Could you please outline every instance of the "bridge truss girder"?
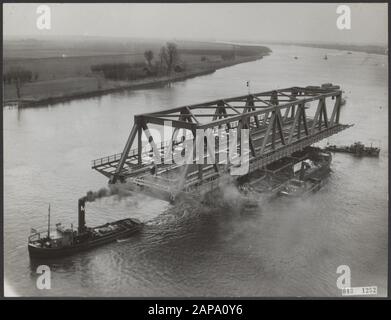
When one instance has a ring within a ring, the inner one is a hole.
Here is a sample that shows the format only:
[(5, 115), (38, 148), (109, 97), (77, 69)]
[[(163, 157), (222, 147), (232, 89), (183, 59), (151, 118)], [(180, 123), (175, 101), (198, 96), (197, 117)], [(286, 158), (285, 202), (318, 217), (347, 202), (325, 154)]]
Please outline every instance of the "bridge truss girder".
[[(218, 130), (237, 130), (240, 139), (240, 129), (249, 129), (250, 168), (258, 168), (260, 163), (266, 164), (265, 159), (269, 159), (272, 154), (273, 161), (278, 160), (278, 153), (282, 157), (290, 150), (302, 149), (349, 126), (339, 124), (342, 91), (335, 87), (293, 87), (265, 92), (245, 95), (226, 99), (222, 99), (149, 113), (134, 116), (134, 124), (122, 153), (108, 157), (94, 160), (92, 167), (109, 178), (112, 183), (119, 181), (133, 181), (139, 185), (142, 179), (145, 186), (165, 189), (169, 180), (176, 190), (167, 193), (177, 193), (187, 188), (201, 185), (205, 181), (217, 179), (221, 176), (221, 165), (196, 164), (194, 158), (192, 163), (179, 166), (174, 164), (168, 165), (163, 163), (154, 165), (157, 171), (154, 176), (153, 182), (147, 183), (145, 178), (149, 173), (151, 162), (145, 160), (146, 154), (154, 152), (155, 157), (160, 158), (164, 152), (173, 152), (173, 146), (178, 145), (177, 137), (179, 130), (185, 130), (191, 133), (189, 139), (195, 139), (197, 130), (216, 132)], [(174, 131), (172, 138), (167, 142), (155, 142), (148, 125), (164, 126), (168, 120)], [(146, 135), (148, 142), (147, 147), (142, 147), (142, 133)], [(334, 100), (332, 109), (328, 111), (327, 106), (330, 100)], [(177, 179), (171, 179), (170, 171), (175, 173)], [(207, 150), (210, 155), (216, 151)], [(312, 112), (313, 116), (308, 116), (308, 111)], [(202, 147), (206, 147), (204, 141)]]

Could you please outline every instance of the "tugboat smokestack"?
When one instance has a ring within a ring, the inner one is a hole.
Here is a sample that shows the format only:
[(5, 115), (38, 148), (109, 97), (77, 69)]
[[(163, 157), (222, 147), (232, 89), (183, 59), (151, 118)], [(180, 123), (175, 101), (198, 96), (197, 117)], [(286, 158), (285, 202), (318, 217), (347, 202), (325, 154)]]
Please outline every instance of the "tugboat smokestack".
[(85, 218), (85, 207), (86, 197), (83, 197), (78, 200), (78, 233), (80, 234), (84, 232), (86, 227)]

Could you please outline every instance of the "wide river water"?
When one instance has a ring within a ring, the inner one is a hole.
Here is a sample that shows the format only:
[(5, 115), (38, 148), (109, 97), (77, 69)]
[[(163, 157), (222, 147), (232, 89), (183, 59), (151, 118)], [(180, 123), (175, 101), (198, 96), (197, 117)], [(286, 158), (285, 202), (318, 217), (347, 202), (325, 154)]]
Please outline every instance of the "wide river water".
[[(4, 126), (4, 264), (7, 293), (28, 296), (221, 296), (340, 296), (341, 292), (336, 285), (338, 265), (350, 266), (352, 286), (378, 286), (378, 294), (383, 296), (387, 294), (388, 189), (388, 56), (363, 53), (289, 46), (271, 46), (273, 54), (263, 59), (222, 69), (212, 74), (176, 83), (166, 87), (117, 93), (94, 98), (29, 109), (3, 108)], [(358, 140), (381, 147), (380, 158), (358, 158), (345, 154), (334, 154), (331, 175), (325, 187), (306, 200), (280, 201), (264, 204), (258, 213), (247, 217), (202, 207), (179, 205), (174, 207), (162, 201), (135, 194), (126, 198), (108, 197), (86, 205), (87, 224), (91, 226), (130, 216), (147, 222), (141, 234), (124, 242), (111, 244), (50, 263), (52, 277), (50, 290), (37, 290), (37, 264), (30, 262), (27, 250), (27, 239), (31, 227), (46, 225), (48, 203), (51, 203), (51, 221), (77, 225), (77, 199), (89, 190), (96, 190), (107, 185), (107, 179), (90, 168), (90, 160), (122, 151), (133, 122), (133, 116), (138, 113), (246, 94), (248, 79), (254, 92), (294, 86), (318, 85), (329, 82), (341, 85), (348, 100), (341, 113), (341, 122), (355, 125), (328, 139), (329, 143), (348, 144)], [(326, 53), (329, 60), (322, 59)]]

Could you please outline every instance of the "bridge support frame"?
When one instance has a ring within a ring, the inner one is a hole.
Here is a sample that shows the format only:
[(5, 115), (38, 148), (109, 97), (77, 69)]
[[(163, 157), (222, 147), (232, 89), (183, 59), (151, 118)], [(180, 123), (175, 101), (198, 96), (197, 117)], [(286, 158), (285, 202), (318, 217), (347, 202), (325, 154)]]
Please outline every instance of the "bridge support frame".
[[(236, 130), (239, 142), (241, 129), (249, 129), (249, 137), (250, 169), (256, 163), (263, 163), (274, 153), (273, 159), (278, 160), (278, 155), (286, 157), (286, 150), (296, 149), (298, 145), (303, 148), (313, 143), (315, 137), (326, 137), (348, 127), (339, 123), (342, 91), (337, 87), (293, 87), (224, 99), (137, 115), (134, 118), (134, 124), (131, 130), (122, 153), (95, 160), (92, 167), (109, 178), (111, 183), (123, 182), (129, 179), (145, 179), (152, 165), (144, 160), (150, 152), (142, 145), (142, 136), (144, 131), (148, 141), (147, 146), (151, 147), (156, 160), (164, 160), (167, 154), (171, 156), (175, 147), (181, 146), (185, 142), (177, 140), (179, 129), (189, 133), (188, 139), (195, 140), (197, 130), (211, 131), (215, 136), (217, 132)], [(231, 170), (232, 164), (215, 163), (211, 166), (206, 163), (197, 163), (193, 152), (193, 161), (181, 169), (180, 179), (174, 182), (175, 188), (178, 192), (190, 186), (199, 185), (221, 176), (222, 172)], [(168, 142), (162, 142), (159, 147), (151, 135), (148, 124), (163, 126), (168, 121), (174, 130), (172, 137)], [(174, 172), (179, 170), (177, 165), (156, 161), (153, 165), (159, 170), (155, 178), (167, 181), (170, 172)], [(219, 153), (214, 150), (207, 149), (206, 160), (213, 155), (216, 159), (220, 159)], [(329, 119), (327, 108), (327, 100), (335, 100)], [(314, 116), (309, 118), (305, 109), (315, 110)], [(210, 145), (204, 141), (198, 143), (203, 149)], [(132, 148), (137, 137), (137, 149)], [(221, 136), (216, 137), (220, 145)], [(316, 109), (313, 102), (317, 102)]]

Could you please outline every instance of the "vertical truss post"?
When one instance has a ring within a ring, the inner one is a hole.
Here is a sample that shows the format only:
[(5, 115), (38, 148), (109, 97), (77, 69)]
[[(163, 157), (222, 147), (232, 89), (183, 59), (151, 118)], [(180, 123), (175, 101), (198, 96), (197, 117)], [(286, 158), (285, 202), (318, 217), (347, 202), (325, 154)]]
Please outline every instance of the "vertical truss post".
[(110, 183), (116, 183), (117, 180), (119, 175), (122, 170), (129, 153), (131, 147), (134, 141), (137, 132), (139, 127), (139, 120), (136, 116), (135, 119), (135, 123), (132, 128), (132, 129), (128, 138), (120, 159), (117, 165), (115, 172), (110, 181)]
[(283, 118), (284, 123), (287, 119), (289, 114), (289, 112), (292, 106), (288, 107), (285, 109), (285, 111)]
[[(256, 111), (256, 109), (254, 105), (254, 97), (251, 95), (249, 95), (247, 99), (246, 105), (249, 106), (249, 111)], [(254, 120), (257, 128), (261, 127), (260, 126), (259, 119), (258, 120), (258, 115), (254, 115)]]
[(275, 147), (275, 142), (276, 128), (276, 124), (277, 120), (276, 122), (277, 117), (275, 117), (273, 122), (272, 133), (272, 148), (274, 151)]
[(335, 101), (332, 113), (330, 119), (330, 126), (333, 126), (336, 122), (338, 125), (337, 119), (336, 121), (336, 116), (338, 111), (340, 107), (341, 97), (341, 95), (337, 95), (335, 98)]
[(337, 97), (337, 105), (336, 103), (337, 108), (336, 119), (335, 121), (338, 125), (339, 123), (340, 114), (341, 104), (341, 92)]
[(328, 128), (329, 127), (329, 123), (327, 113), (326, 102), (324, 98), (323, 105), (323, 118), (326, 128)]
[(301, 106), (299, 106), (297, 111), (299, 114), (299, 122), (297, 124), (297, 139), (300, 139), (301, 131)]
[(149, 129), (146, 123), (142, 121), (141, 126), (145, 133), (149, 143), (151, 145), (152, 149), (153, 152), (157, 161), (156, 165), (157, 164), (161, 163), (161, 155), (152, 136), (149, 131)]
[(307, 123), (306, 118), (305, 110), (305, 106), (304, 104), (300, 104), (298, 108), (299, 115), (298, 130), (298, 139), (300, 139), (301, 135), (301, 122), (303, 122), (303, 125), (305, 133), (307, 136), (309, 135)]
[[(242, 117), (238, 124), (239, 124), (238, 129), (239, 130), (238, 135), (238, 139), (241, 144), (241, 129), (247, 129), (250, 131), (250, 121), (250, 117)], [(253, 111), (255, 111), (254, 104), (253, 96), (249, 94), (246, 101), (246, 105), (243, 111), (243, 114)], [(251, 136), (251, 132), (250, 132), (249, 133), (249, 144), (251, 151), (252, 154), (255, 158), (256, 154), (254, 144), (254, 143)], [(257, 127), (259, 127), (259, 122), (257, 116), (258, 115), (254, 115), (254, 120), (256, 124)], [(241, 154), (241, 147), (239, 153)]]
[[(246, 118), (242, 120), (244, 121), (242, 129), (248, 129), (249, 131), (249, 144), (251, 151), (252, 155), (255, 157), (256, 155), (254, 143), (251, 135), (249, 123), (249, 118)], [(240, 145), (241, 143), (241, 133), (240, 135)], [(240, 149), (241, 151), (241, 148)]]
[[(198, 145), (197, 142), (196, 131), (193, 131), (193, 144), (195, 147), (193, 151), (193, 158), (196, 159), (196, 149), (198, 148), (202, 148), (202, 154), (204, 154), (205, 148), (205, 143), (204, 139), (200, 139), (203, 141), (198, 141)], [(203, 169), (205, 161), (205, 159), (203, 156), (202, 160), (202, 164), (198, 164), (197, 168), (198, 170), (198, 178), (200, 183), (202, 184), (203, 180)], [(197, 152), (200, 154), (200, 151)]]
[[(237, 132), (237, 145), (236, 143), (237, 147), (240, 143), (241, 141), (241, 131), (243, 127), (243, 123), (242, 118), (238, 121)], [(239, 148), (239, 155), (241, 155), (241, 148)]]
[[(290, 100), (293, 101), (297, 100), (298, 90), (294, 88), (293, 90), (292, 88), (291, 96)], [(292, 112), (291, 110), (291, 118), (293, 119), (295, 112), (295, 105), (292, 105), (291, 108)]]
[(142, 163), (142, 129), (139, 125), (137, 132), (138, 132), (138, 164), (141, 165)]
[(264, 151), (268, 141), (273, 125), (275, 121), (275, 114), (276, 113), (272, 112), (271, 118), (269, 123), (265, 134), (263, 139), (261, 148), (260, 153), (260, 155), (262, 155)]
[(291, 118), (294, 118), (295, 114), (295, 111), (296, 105), (292, 105), (291, 110)]
[(281, 142), (285, 145), (285, 138), (283, 130), (283, 123), (281, 114), (280, 109), (277, 109), (277, 115), (276, 119), (278, 128), (280, 135)]
[(301, 107), (302, 111), (302, 116), (303, 126), (305, 130), (305, 133), (308, 137), (309, 133), (308, 130), (307, 121), (305, 109), (305, 106), (304, 103)]
[(320, 120), (321, 111), (323, 103), (324, 103), (323, 98), (320, 98), (313, 120), (313, 122), (310, 132), (311, 130), (311, 134), (313, 134), (315, 130), (316, 125), (318, 124), (319, 126), (319, 131), (320, 129), (320, 125), (319, 125), (321, 118)]
[(296, 127), (297, 124), (298, 126), (298, 132), (300, 131), (300, 127), (299, 125), (300, 121), (301, 109), (299, 104), (295, 114), (294, 120), (291, 126), (289, 135), (288, 140), (288, 144), (290, 144), (292, 142), (294, 135)]
[[(178, 192), (183, 189), (184, 185), (185, 185), (189, 169), (190, 164), (188, 163), (190, 162), (188, 158), (186, 158), (184, 168), (179, 180), (178, 187)], [(191, 150), (192, 156), (192, 164), (193, 164), (195, 159), (195, 155), (194, 155), (196, 147), (195, 145), (196, 135), (195, 130), (192, 130), (193, 138), (193, 150)], [(175, 193), (174, 198), (176, 195)]]
[[(276, 113), (276, 109), (277, 109), (276, 107), (274, 111), (273, 109), (273, 115), (274, 115), (273, 119), (272, 130), (272, 148), (274, 151), (275, 147), (275, 141), (276, 127), (276, 123), (278, 120), (278, 116)], [(276, 106), (279, 105), (278, 97), (278, 93), (277, 91), (273, 91), (270, 99), (271, 104)]]
[[(220, 119), (224, 117), (225, 118), (229, 117), (228, 116), (225, 106), (225, 104), (223, 100), (219, 101), (218, 101), (216, 110), (214, 120), (218, 117)], [(230, 124), (229, 121), (226, 125), (229, 130), (230, 128)], [(221, 125), (219, 125), (218, 128), (221, 128)]]
[(278, 93), (277, 91), (273, 91), (271, 95), (270, 102), (273, 105), (278, 105), (279, 103), (278, 97)]

